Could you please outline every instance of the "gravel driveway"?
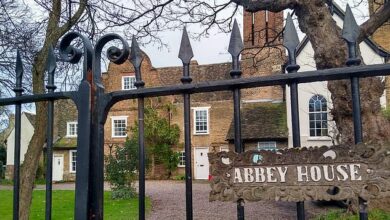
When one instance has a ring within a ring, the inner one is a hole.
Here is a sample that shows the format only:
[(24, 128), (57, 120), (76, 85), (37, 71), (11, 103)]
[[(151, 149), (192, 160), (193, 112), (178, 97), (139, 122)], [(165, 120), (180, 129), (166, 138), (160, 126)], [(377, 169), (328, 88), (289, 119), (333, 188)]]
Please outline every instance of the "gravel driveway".
[[(146, 194), (152, 199), (152, 210), (148, 217), (149, 220), (181, 219), (179, 220), (185, 219), (185, 183), (176, 181), (146, 181)], [(202, 220), (206, 220), (210, 219), (215, 220), (223, 219), (224, 220), (237, 219), (236, 208), (236, 203), (228, 202), (209, 202), (208, 198), (210, 187), (207, 182), (194, 182), (193, 187), (193, 215), (194, 219)], [(296, 203), (267, 201), (265, 202), (261, 202), (245, 203), (245, 220), (283, 220), (296, 219)], [(325, 212), (331, 207), (320, 207), (310, 202), (306, 202), (305, 205), (308, 219), (315, 213)]]

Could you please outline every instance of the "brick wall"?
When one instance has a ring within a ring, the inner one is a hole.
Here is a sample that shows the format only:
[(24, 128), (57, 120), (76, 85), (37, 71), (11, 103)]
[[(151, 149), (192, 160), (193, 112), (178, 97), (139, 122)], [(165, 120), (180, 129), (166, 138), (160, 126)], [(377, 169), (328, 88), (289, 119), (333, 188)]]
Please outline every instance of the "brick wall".
[[(389, 41), (390, 33), (390, 21), (387, 21), (386, 23), (376, 30), (372, 37), (375, 42), (388, 51), (390, 51), (390, 39)], [(385, 0), (369, 0), (369, 11), (370, 15), (374, 13), (383, 5), (384, 1)]]
[[(193, 151), (192, 156), (192, 161), (194, 161), (194, 149), (197, 147), (208, 147), (210, 151), (219, 151), (222, 146), (229, 147), (229, 142), (225, 139), (233, 119), (233, 100), (231, 91), (223, 91), (221, 92), (216, 92), (197, 94), (191, 95), (191, 107), (209, 107), (209, 134), (196, 135), (192, 133), (191, 138)], [(241, 77), (265, 76), (275, 74), (281, 74), (281, 67), (284, 62), (284, 50), (277, 46), (266, 50), (258, 54), (257, 60), (244, 58), (249, 56), (244, 54), (241, 63), (243, 73)], [(182, 76), (182, 67), (154, 68), (146, 54), (144, 54), (144, 61), (141, 67), (142, 77), (145, 83), (145, 87), (165, 86), (181, 84), (180, 79)], [(115, 104), (110, 111), (105, 126), (105, 155), (109, 154), (110, 150), (110, 146), (121, 145), (125, 142), (126, 138), (116, 138), (112, 137), (112, 116), (127, 116), (127, 126), (129, 131), (137, 117), (137, 100), (126, 100)], [(227, 79), (231, 79), (230, 73), (231, 67), (231, 63), (226, 63), (203, 65), (199, 65), (196, 61), (192, 61), (190, 68), (190, 74), (193, 79), (193, 83)], [(179, 144), (174, 150), (183, 151), (184, 141), (183, 102), (182, 95), (146, 99), (144, 103), (156, 106), (171, 103), (175, 106), (175, 112), (172, 116), (171, 123), (178, 125), (181, 131)], [(110, 64), (107, 73), (103, 74), (103, 82), (105, 86), (106, 92), (119, 91), (122, 87), (122, 76), (134, 76), (134, 70), (131, 63), (127, 62), (121, 65)], [(279, 86), (272, 87), (267, 87), (242, 90), (242, 101), (254, 100), (261, 101), (267, 100), (272, 101), (283, 101), (283, 89)], [(283, 21), (282, 13), (270, 13), (269, 23), (274, 29), (281, 30)], [(193, 118), (194, 110), (191, 108), (191, 121), (192, 131), (194, 123)], [(183, 174), (184, 168), (179, 168), (176, 174)], [(244, 30), (244, 36), (248, 37), (247, 30)], [(261, 28), (261, 21), (259, 20), (258, 28)], [(260, 44), (261, 39), (259, 34), (258, 40)], [(248, 45), (247, 40), (244, 44)], [(230, 144), (231, 151), (233, 149)]]

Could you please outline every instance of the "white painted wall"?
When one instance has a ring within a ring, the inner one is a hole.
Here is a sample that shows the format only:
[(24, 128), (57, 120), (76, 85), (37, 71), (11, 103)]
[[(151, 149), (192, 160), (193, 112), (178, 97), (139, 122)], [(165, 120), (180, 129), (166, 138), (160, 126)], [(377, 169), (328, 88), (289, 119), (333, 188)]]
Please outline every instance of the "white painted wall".
[[(34, 133), (34, 128), (26, 116), (25, 113), (22, 113), (21, 118), (21, 156), (20, 158), (21, 164), (24, 160), (24, 156), (26, 152), (31, 139)], [(15, 129), (13, 129), (7, 139), (7, 165), (14, 165), (14, 158), (15, 138)]]
[[(314, 146), (332, 145), (332, 137), (338, 132), (335, 128), (335, 124), (332, 120), (328, 124), (329, 137), (310, 137), (309, 128), (309, 101), (312, 96), (316, 94), (320, 94), (326, 98), (328, 102), (328, 109), (332, 108), (331, 95), (327, 88), (327, 82), (317, 82), (313, 83), (306, 83), (298, 85), (299, 103), (299, 118), (300, 122), (301, 146), (305, 147)], [(314, 52), (309, 41), (297, 57), (297, 64), (301, 66), (299, 72), (310, 71), (316, 69), (314, 58)], [(359, 45), (363, 59), (366, 65), (376, 64), (380, 64), (385, 62), (383, 58), (377, 54), (364, 42)], [(287, 85), (286, 91), (287, 113), (287, 118), (289, 134), (289, 139), (288, 143), (289, 147), (292, 147), (291, 113), (290, 104), (290, 90)], [(386, 103), (384, 95), (381, 98), (381, 102), (382, 106), (386, 106)], [(342, 20), (337, 17), (336, 22), (340, 27)], [(329, 114), (327, 119), (331, 120), (331, 115)]]

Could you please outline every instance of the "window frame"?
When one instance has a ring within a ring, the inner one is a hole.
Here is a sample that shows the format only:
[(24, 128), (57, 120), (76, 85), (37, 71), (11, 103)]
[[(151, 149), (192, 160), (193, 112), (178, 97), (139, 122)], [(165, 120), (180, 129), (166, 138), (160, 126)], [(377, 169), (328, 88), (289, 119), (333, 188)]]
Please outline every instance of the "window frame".
[(127, 137), (127, 132), (126, 130), (125, 135), (123, 136), (115, 135), (115, 121), (118, 120), (118, 121), (120, 120), (124, 120), (125, 122), (125, 127), (127, 131), (127, 121), (128, 116), (112, 116), (111, 119), (111, 137), (114, 138), (123, 138)]
[[(72, 122), (67, 122), (67, 126), (66, 137), (77, 137), (78, 129), (78, 122), (76, 121), (70, 121)], [(76, 134), (71, 134), (70, 131), (70, 127), (71, 125), (75, 125), (76, 126), (75, 133)]]
[[(320, 94), (316, 94), (312, 96), (311, 96), (308, 103), (309, 111), (308, 109), (309, 133), (309, 138), (315, 138), (328, 137), (329, 133), (328, 121), (328, 102), (326, 98), (322, 95)], [(319, 111), (315, 109), (316, 102), (320, 102), (320, 109)], [(321, 127), (317, 128), (316, 123), (319, 122)], [(310, 105), (314, 105), (312, 109), (311, 110)], [(325, 106), (326, 110), (323, 110), (323, 106)], [(323, 115), (326, 115), (325, 119), (323, 119)], [(314, 135), (312, 135), (312, 130), (314, 131)], [(319, 116), (320, 119), (315, 119)], [(317, 130), (318, 130), (319, 128), (319, 135)], [(324, 136), (323, 133), (327, 133)], [(313, 122), (314, 128), (312, 125)], [(325, 122), (325, 127), (324, 125)]]
[[(256, 148), (259, 152), (261, 150), (272, 151), (276, 152), (277, 150), (277, 145), (276, 141), (261, 141), (257, 142), (257, 144)], [(272, 148), (272, 149), (267, 147), (263, 147), (259, 146), (262, 144), (266, 144), (274, 146)]]
[[(193, 110), (193, 134), (196, 135), (208, 135), (210, 130), (210, 116), (209, 111), (210, 107), (194, 107)], [(204, 131), (199, 131), (195, 128), (197, 127), (196, 124), (197, 120), (196, 117), (196, 113), (199, 111), (206, 111), (206, 130)]]
[[(69, 173), (76, 173), (77, 169), (77, 150), (69, 150)], [(75, 168), (73, 171), (73, 153), (76, 153), (76, 157), (74, 163), (75, 161)]]
[[(180, 152), (179, 158), (179, 162), (177, 166), (178, 167), (185, 167), (185, 158), (186, 160), (185, 155), (185, 151), (178, 151), (179, 154)], [(183, 161), (183, 164), (180, 163)]]
[[(136, 78), (133, 74), (132, 76), (122, 76), (122, 80), (121, 84), (122, 86), (122, 90), (132, 90), (136, 89), (135, 85), (134, 84), (136, 80)], [(129, 79), (131, 78), (133, 79), (133, 83), (131, 84), (129, 81), (129, 85), (130, 87), (129, 88), (125, 88), (125, 79)]]

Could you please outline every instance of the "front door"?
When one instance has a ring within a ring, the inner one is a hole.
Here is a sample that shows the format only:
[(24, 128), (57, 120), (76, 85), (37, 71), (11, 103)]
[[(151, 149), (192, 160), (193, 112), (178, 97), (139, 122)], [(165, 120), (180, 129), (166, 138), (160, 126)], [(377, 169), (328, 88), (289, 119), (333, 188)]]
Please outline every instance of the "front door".
[(208, 179), (209, 175), (209, 171), (208, 152), (209, 151), (208, 148), (195, 148), (195, 179)]
[(55, 181), (62, 181), (63, 179), (64, 162), (64, 158), (63, 155), (54, 155), (53, 158), (53, 171), (52, 180)]

